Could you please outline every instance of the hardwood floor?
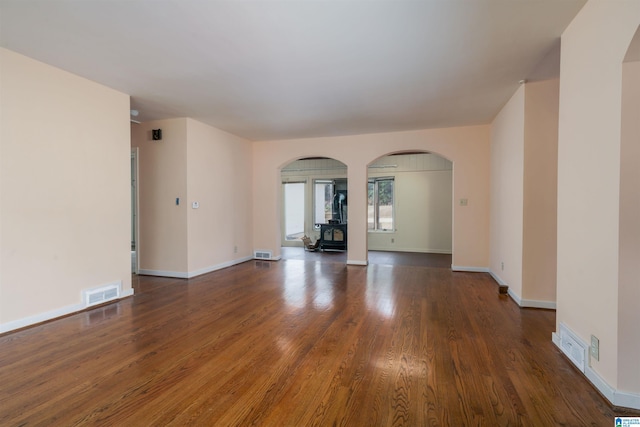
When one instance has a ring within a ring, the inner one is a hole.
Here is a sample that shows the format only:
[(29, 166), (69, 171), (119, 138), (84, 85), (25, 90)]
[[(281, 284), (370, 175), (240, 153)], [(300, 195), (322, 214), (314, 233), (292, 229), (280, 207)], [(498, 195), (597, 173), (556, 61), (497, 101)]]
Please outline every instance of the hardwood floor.
[(372, 264), (367, 267), (289, 259), (278, 262), (253, 261), (188, 280), (135, 276), (135, 297), (32, 328), (0, 336), (0, 426), (60, 425), (177, 426), (313, 426), (476, 426), (588, 426), (613, 426), (614, 415), (639, 416), (638, 412), (612, 408), (570, 364), (551, 342), (555, 312), (520, 308), (507, 296), (499, 295), (491, 277), (482, 273), (453, 273), (449, 269), (407, 265)]
[[(451, 254), (418, 253), (404, 252), (399, 252), (377, 251), (370, 250), (368, 253), (368, 264), (408, 265), (441, 268), (451, 268), (452, 262)], [(339, 251), (320, 251), (312, 252), (306, 251), (301, 247), (281, 247), (281, 254), (283, 259), (293, 259), (309, 261), (316, 261), (325, 263), (330, 262), (335, 262), (345, 264), (347, 261), (347, 253)]]

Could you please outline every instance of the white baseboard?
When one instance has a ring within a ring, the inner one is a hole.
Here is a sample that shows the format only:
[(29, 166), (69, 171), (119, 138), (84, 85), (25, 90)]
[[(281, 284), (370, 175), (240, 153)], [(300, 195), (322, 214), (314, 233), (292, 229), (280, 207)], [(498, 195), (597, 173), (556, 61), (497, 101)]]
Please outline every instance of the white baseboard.
[(177, 278), (188, 279), (188, 272), (181, 272), (161, 270), (139, 269), (137, 274), (144, 275), (164, 277)]
[(124, 298), (135, 295), (134, 294), (134, 290), (132, 287), (131, 289), (124, 291), (122, 291), (121, 295), (121, 299)]
[[(139, 274), (144, 275), (186, 279), (193, 278), (208, 273), (225, 268), (249, 261), (254, 259), (253, 256), (249, 256), (211, 266), (188, 272), (182, 272), (162, 270), (139, 269)], [(268, 261), (280, 260), (280, 257), (274, 257)]]
[(446, 254), (452, 254), (452, 251), (449, 249), (432, 249), (418, 248), (396, 247), (394, 243), (393, 245), (369, 246), (367, 250), (378, 251), (389, 251), (398, 252), (421, 253)]
[[(75, 304), (31, 316), (0, 324), (0, 333), (4, 333), (23, 328), (65, 316), (80, 312), (91, 307), (87, 307), (82, 303), (78, 304)], [(134, 295), (134, 289), (128, 289), (127, 291), (122, 291), (118, 300)], [(115, 302), (116, 300), (108, 302)]]
[(614, 401), (616, 406), (630, 408), (640, 410), (640, 394), (630, 393), (620, 391), (617, 389), (614, 393)]
[(522, 300), (518, 294), (517, 294), (509, 287), (507, 291), (507, 293), (511, 298), (518, 306), (522, 307)]
[(249, 256), (238, 259), (226, 262), (212, 266), (201, 269), (196, 270), (188, 273), (187, 278), (191, 278), (222, 269), (252, 260), (254, 256)]
[(509, 286), (506, 282), (502, 280), (502, 278), (497, 275), (492, 271), (490, 269), (489, 273), (496, 282), (501, 286), (509, 287)]
[[(601, 377), (597, 373), (592, 367), (587, 364), (584, 374), (588, 380), (612, 405), (616, 406), (640, 410), (640, 394), (625, 392), (618, 390), (611, 386)], [(562, 351), (560, 336), (557, 332), (552, 332), (552, 342)], [(587, 346), (587, 343), (582, 343), (586, 346)]]
[(545, 301), (535, 300), (523, 299), (512, 290), (512, 288), (508, 288), (508, 294), (520, 307), (525, 308), (532, 308), (549, 309), (556, 310), (556, 302), (552, 301)]
[(366, 266), (368, 265), (368, 261), (354, 260), (348, 260), (347, 259), (346, 264), (349, 265)]
[(555, 332), (552, 332), (552, 341), (561, 351), (561, 342), (559, 334)]
[(511, 287), (501, 278), (492, 271), (488, 271), (491, 275), (498, 284), (502, 286), (506, 286), (508, 289), (508, 294), (520, 307), (527, 308), (556, 309), (556, 301), (548, 301), (534, 300), (524, 299), (519, 295), (515, 293)]
[(597, 374), (593, 369), (593, 368), (587, 365), (585, 366), (585, 370), (584, 374), (589, 381), (593, 384), (608, 401), (613, 404), (615, 397), (615, 389), (612, 387)]
[(530, 300), (528, 299), (521, 299), (520, 306), (526, 308), (536, 308), (545, 309), (556, 310), (557, 307), (556, 302), (552, 301)]
[(603, 379), (598, 374), (591, 366), (587, 366), (585, 370), (585, 375), (587, 378), (609, 402), (615, 406), (636, 409), (640, 410), (640, 394), (638, 394), (623, 392), (612, 387)]
[(490, 272), (489, 268), (485, 267), (460, 266), (458, 266), (452, 265), (451, 267), (452, 271), (463, 272), (477, 272), (488, 273)]
[(80, 303), (41, 313), (31, 316), (1, 324), (0, 327), (0, 333), (3, 333), (22, 328), (71, 314), (82, 310), (85, 308), (84, 304)]

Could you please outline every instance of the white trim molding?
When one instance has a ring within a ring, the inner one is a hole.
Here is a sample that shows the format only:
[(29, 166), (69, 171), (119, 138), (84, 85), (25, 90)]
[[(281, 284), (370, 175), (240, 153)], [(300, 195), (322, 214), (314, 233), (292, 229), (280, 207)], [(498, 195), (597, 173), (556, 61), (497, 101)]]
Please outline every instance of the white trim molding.
[(489, 268), (485, 267), (462, 266), (456, 266), (452, 264), (451, 266), (451, 270), (453, 271), (460, 272), (475, 272), (490, 273), (490, 272)]
[(396, 247), (394, 243), (393, 245), (373, 245), (368, 248), (368, 250), (377, 251), (388, 251), (399, 252), (422, 253), (447, 254), (451, 255), (453, 250), (447, 249), (416, 248), (406, 247)]
[(368, 265), (368, 261), (366, 260), (363, 261), (359, 260), (347, 260), (346, 263), (347, 265), (366, 266)]
[[(95, 307), (86, 307), (83, 303), (79, 303), (53, 310), (1, 324), (0, 325), (0, 334), (31, 326), (48, 321), (69, 315), (76, 314), (86, 310), (90, 310)], [(109, 303), (114, 303), (119, 301), (134, 294), (134, 289), (129, 289), (127, 290), (123, 290), (119, 298), (108, 302)]]
[(535, 308), (556, 310), (556, 302), (552, 301), (545, 301), (535, 300), (523, 299), (512, 290), (512, 288), (508, 288), (508, 294), (520, 307), (525, 308)]
[[(212, 272), (218, 270), (230, 267), (239, 264), (249, 261), (253, 260), (254, 258), (253, 256), (249, 256), (222, 263), (212, 266), (201, 269), (196, 270), (188, 273), (187, 278), (191, 278)], [(270, 259), (275, 261), (275, 258)]]
[(494, 279), (500, 286), (504, 286), (508, 288), (507, 294), (521, 307), (524, 308), (534, 308), (549, 309), (556, 310), (556, 301), (545, 301), (524, 299), (519, 295), (515, 293), (509, 285), (505, 282), (496, 274), (492, 271), (489, 272)]
[[(252, 256), (245, 257), (218, 264), (189, 272), (184, 272), (160, 270), (139, 269), (139, 275), (145, 275), (174, 278), (187, 279), (192, 278), (218, 270), (256, 259)], [(263, 261), (277, 261), (282, 257), (278, 256), (270, 259), (266, 259)]]
[(188, 279), (188, 272), (181, 272), (161, 270), (139, 269), (137, 274), (144, 275), (164, 277), (177, 278)]
[(85, 309), (84, 303), (75, 304), (27, 317), (8, 322), (0, 325), (0, 333), (3, 333), (22, 328), (30, 326), (60, 317), (79, 312)]
[(489, 271), (489, 273), (496, 282), (501, 286), (509, 287), (509, 285), (505, 282), (503, 281), (501, 277), (500, 277), (492, 271)]
[(587, 366), (584, 373), (587, 378), (610, 403), (615, 406), (635, 409), (640, 410), (640, 394), (636, 394), (617, 390), (611, 386), (601, 377), (597, 373), (591, 366)]
[(637, 394), (625, 392), (618, 390), (614, 390), (614, 405), (616, 406), (630, 408), (640, 410), (640, 394)]
[[(583, 373), (587, 379), (609, 402), (611, 404), (615, 406), (640, 410), (640, 394), (633, 393), (617, 390), (611, 386), (601, 377), (597, 373), (588, 363)], [(553, 332), (552, 335), (552, 341), (560, 350), (565, 357), (569, 360), (568, 356), (562, 351), (561, 340), (559, 333)], [(587, 343), (580, 340), (587, 349), (587, 353), (589, 353)]]

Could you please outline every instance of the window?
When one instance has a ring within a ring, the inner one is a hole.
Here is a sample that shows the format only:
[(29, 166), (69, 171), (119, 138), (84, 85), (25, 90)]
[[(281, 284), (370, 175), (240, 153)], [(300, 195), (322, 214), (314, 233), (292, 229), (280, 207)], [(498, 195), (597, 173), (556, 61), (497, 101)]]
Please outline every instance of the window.
[(368, 230), (387, 231), (394, 231), (394, 178), (386, 177), (384, 178), (370, 178), (368, 181)]
[(332, 207), (334, 191), (334, 180), (314, 180), (314, 224), (327, 224), (332, 217)]
[(284, 218), (285, 240), (297, 240), (304, 236), (304, 216), (305, 182), (293, 182), (291, 183), (284, 183)]

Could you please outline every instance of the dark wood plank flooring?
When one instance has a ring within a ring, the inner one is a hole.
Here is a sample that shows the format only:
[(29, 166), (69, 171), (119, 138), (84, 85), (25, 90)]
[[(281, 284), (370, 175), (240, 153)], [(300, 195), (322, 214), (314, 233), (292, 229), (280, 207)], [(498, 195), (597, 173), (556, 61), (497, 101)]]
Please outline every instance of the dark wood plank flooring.
[(135, 297), (0, 337), (0, 426), (77, 426), (81, 425), (138, 426), (313, 426), (518, 426), (613, 426), (614, 415), (636, 415), (640, 413), (611, 407), (551, 343), (555, 312), (520, 308), (505, 295), (499, 295), (491, 277), (481, 273), (453, 273), (449, 269), (407, 265), (346, 266), (340, 263), (289, 259), (278, 262), (253, 261), (188, 280), (135, 276)]

